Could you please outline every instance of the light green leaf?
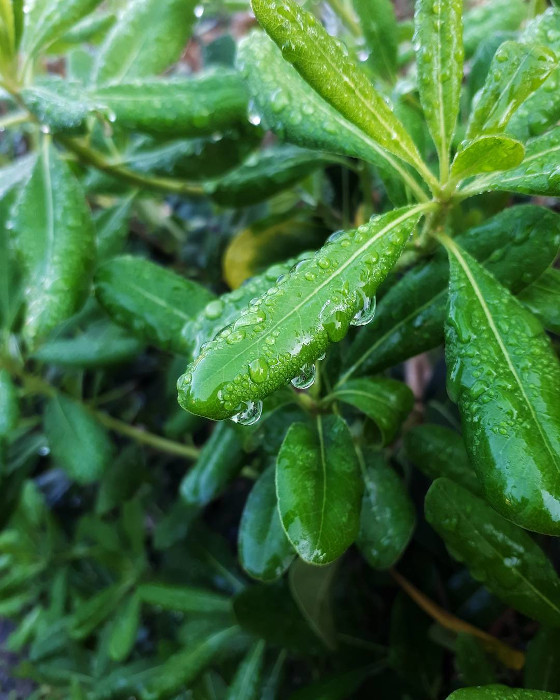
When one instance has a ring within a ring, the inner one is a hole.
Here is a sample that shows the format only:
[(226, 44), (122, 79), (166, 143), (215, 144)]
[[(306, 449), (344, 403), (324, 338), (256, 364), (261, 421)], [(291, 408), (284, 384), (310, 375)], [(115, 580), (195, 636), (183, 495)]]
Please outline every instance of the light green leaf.
[(128, 235), (129, 227), (129, 221), (134, 193), (125, 197), (112, 207), (98, 211), (94, 218), (96, 235), (97, 257), (98, 261), (102, 261), (121, 253)]
[(462, 143), (453, 161), (451, 171), (451, 179), (461, 180), (480, 173), (509, 170), (518, 166), (523, 160), (525, 153), (524, 147), (520, 142), (506, 136), (494, 135), (484, 135)]
[(95, 277), (95, 290), (97, 298), (106, 311), (116, 323), (129, 329), (136, 335), (164, 349), (183, 354), (188, 354), (190, 346), (189, 340), (183, 337), (181, 332), (185, 323), (195, 316), (214, 296), (200, 285), (148, 260), (131, 256), (123, 256), (109, 260), (97, 269)]
[(368, 453), (364, 455), (363, 475), (364, 483), (364, 492), (361, 510), (360, 530), (357, 541), (357, 546), (370, 566), (376, 569), (388, 569), (394, 565), (407, 547), (415, 526), (415, 509), (402, 481), (393, 469), (388, 466), (381, 453)]
[(451, 555), (465, 564), (474, 578), (482, 582), (487, 588), (504, 602), (529, 617), (553, 626), (560, 626), (560, 580), (544, 553), (527, 533), (495, 512), (486, 502), (452, 481), (442, 478), (433, 483), (426, 497), (425, 508), (427, 520), (443, 539)]
[(538, 318), (546, 329), (560, 335), (560, 272), (558, 269), (550, 268), (531, 285), (521, 292), (518, 296), (519, 300)]
[(398, 35), (398, 27), (393, 3), (389, 0), (353, 0), (353, 6), (359, 18), (363, 33), (370, 52), (367, 61), (374, 71), (383, 78), (392, 81), (397, 71)]
[(531, 690), (515, 689), (502, 685), (497, 684), (491, 685), (457, 690), (448, 697), (448, 700), (557, 700), (560, 696), (554, 693)]
[(504, 131), (512, 116), (519, 107), (546, 79), (559, 64), (554, 52), (544, 46), (530, 45), (512, 41), (506, 41), (498, 49), (493, 60), (485, 83), (479, 96), (475, 98), (475, 104), (467, 126), (467, 140), (485, 134), (497, 134)]
[(178, 59), (186, 43), (194, 18), (195, 0), (131, 0), (125, 6), (116, 23), (109, 32), (98, 53), (93, 78), (95, 84), (119, 83), (159, 73)]
[(539, 322), (485, 269), (450, 239), (445, 239), (450, 261), (450, 281), (446, 340), (447, 386), (450, 397), (458, 404), (466, 447), (487, 499), (505, 517), (528, 529), (549, 534), (560, 534), (560, 404), (557, 399), (560, 388), (560, 364)]
[(132, 594), (124, 601), (117, 611), (110, 635), (108, 652), (111, 659), (116, 662), (123, 662), (129, 655), (133, 649), (137, 634), (140, 621), (140, 599), (136, 594)]
[(264, 662), (265, 643), (262, 639), (254, 644), (240, 664), (237, 670), (232, 683), (230, 686), (225, 700), (257, 700), (259, 693), (260, 679)]
[(79, 604), (70, 619), (70, 633), (73, 638), (79, 640), (83, 640), (90, 636), (95, 629), (109, 617), (117, 607), (126, 593), (126, 588), (121, 584), (113, 584)]
[(49, 400), (45, 411), (44, 426), (50, 449), (54, 458), (73, 480), (81, 484), (92, 483), (99, 479), (111, 463), (114, 453), (112, 444), (106, 431), (86, 410), (81, 404), (61, 395), (57, 395)]
[(380, 431), (383, 445), (390, 444), (396, 436), (403, 422), (413, 408), (414, 397), (409, 387), (405, 384), (389, 378), (377, 377), (351, 380), (337, 387), (327, 398), (337, 400), (351, 405), (360, 410), (377, 425)]
[(92, 222), (82, 189), (68, 167), (59, 157), (53, 147), (44, 139), (42, 150), (29, 179), (22, 189), (14, 210), (13, 227), (16, 245), (22, 260), (26, 278), (25, 293), (27, 308), (24, 332), (31, 341), (36, 341), (78, 310), (88, 291), (94, 254), (94, 239)]
[(34, 84), (23, 89), (20, 94), (23, 101), (28, 110), (46, 127), (54, 133), (79, 133), (84, 131), (87, 117), (93, 109), (93, 105), (84, 94), (83, 88), (79, 83), (75, 83), (53, 76), (39, 80)]
[(279, 511), (283, 526), (288, 537), (301, 558), (310, 563), (321, 565), (327, 564), (338, 558), (352, 543), (358, 534), (360, 502), (363, 488), (351, 436), (345, 423), (340, 417), (332, 415), (325, 417), (317, 416), (316, 430), (302, 423), (291, 424), (278, 456), (276, 479)]
[(463, 73), (463, 59), (464, 55), (462, 39), (463, 31), (462, 18), (463, 0), (417, 0), (415, 7), (415, 34), (419, 95), (429, 129), (439, 154), (440, 170), (444, 177), (447, 172), (450, 147), (454, 132), (458, 114)]
[(337, 562), (323, 567), (313, 566), (298, 558), (289, 569), (289, 585), (292, 596), (302, 614), (315, 634), (319, 637), (326, 647), (332, 650), (336, 648), (336, 634), (332, 604), (332, 588), (338, 567)]
[(293, 548), (282, 527), (279, 515), (275, 484), (275, 467), (273, 464), (261, 475), (251, 490), (244, 509), (240, 523), (238, 541), (239, 559), (242, 567), (251, 577), (264, 581), (272, 581), (280, 577), (286, 570), (295, 556)]
[(294, 0), (253, 0), (252, 7), (259, 22), (281, 49), (284, 57), (318, 93), (347, 119), (361, 129), (382, 147), (418, 169), (425, 177), (433, 182), (429, 172), (424, 164), (412, 139), (381, 95), (375, 90), (367, 76), (348, 55), (347, 49), (329, 35), (315, 17), (298, 6)]
[(179, 403), (186, 410), (218, 420), (233, 416), (245, 407), (246, 403), (259, 401), (290, 380), (297, 377), (323, 354), (330, 343), (340, 341), (346, 334), (351, 321), (362, 321), (364, 307), (368, 310), (376, 290), (395, 262), (421, 215), (423, 206), (399, 209), (375, 218), (355, 231), (336, 234), (335, 238), (307, 261), (303, 261), (279, 283), (245, 309), (230, 328), (224, 330), (209, 342), (178, 382)]
[(464, 44), (466, 57), (470, 58), (482, 40), (499, 32), (514, 31), (518, 29), (527, 16), (527, 8), (524, 0), (491, 0), (491, 1), (478, 4), (466, 12), (464, 23)]
[(19, 402), (16, 388), (9, 373), (4, 369), (0, 369), (0, 442), (5, 438), (9, 437), (19, 421)]
[(139, 601), (168, 610), (187, 613), (196, 612), (208, 614), (219, 613), (228, 613), (231, 609), (231, 603), (228, 597), (210, 591), (184, 586), (176, 586), (160, 583), (146, 583), (138, 586), (137, 593)]

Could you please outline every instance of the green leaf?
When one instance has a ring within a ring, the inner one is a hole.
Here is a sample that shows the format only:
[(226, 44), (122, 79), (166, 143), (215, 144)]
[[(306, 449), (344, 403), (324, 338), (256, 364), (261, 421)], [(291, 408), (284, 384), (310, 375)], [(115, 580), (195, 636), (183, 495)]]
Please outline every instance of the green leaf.
[(242, 465), (243, 455), (240, 438), (231, 426), (224, 423), (216, 426), (209, 439), (205, 444), (195, 464), (184, 477), (180, 485), (179, 492), (183, 501), (188, 505), (201, 509), (218, 496), (238, 473)]
[(117, 611), (113, 624), (109, 640), (109, 655), (114, 662), (122, 662), (130, 655), (135, 643), (140, 621), (140, 599), (135, 593), (128, 597)]
[(509, 170), (518, 166), (523, 160), (525, 153), (525, 148), (520, 142), (506, 136), (484, 135), (469, 141), (463, 142), (453, 161), (451, 171), (451, 179), (460, 180), (481, 173)]
[(253, 578), (265, 581), (273, 581), (280, 577), (287, 569), (296, 554), (282, 527), (279, 515), (275, 484), (275, 468), (273, 464), (261, 475), (251, 490), (244, 509), (239, 527), (238, 546), (240, 563), (244, 570)]
[(290, 146), (273, 146), (253, 154), (243, 163), (219, 179), (206, 183), (205, 191), (218, 204), (229, 207), (242, 207), (260, 202), (294, 185), (307, 177), (318, 169), (332, 163), (333, 159), (328, 156)]
[(363, 471), (364, 485), (364, 492), (361, 510), (360, 530), (357, 541), (357, 546), (370, 566), (376, 569), (388, 569), (396, 563), (407, 547), (415, 526), (415, 509), (402, 481), (393, 469), (388, 466), (381, 453), (366, 453)]
[(395, 438), (402, 424), (414, 406), (414, 397), (409, 387), (405, 384), (389, 378), (377, 377), (351, 380), (335, 388), (328, 398), (340, 401), (353, 406), (362, 412), (375, 423), (380, 432), (383, 445), (390, 444)]
[(23, 101), (28, 110), (46, 127), (53, 133), (60, 132), (70, 134), (79, 133), (85, 130), (86, 120), (93, 107), (84, 95), (82, 86), (78, 83), (70, 82), (59, 77), (53, 76), (39, 80), (34, 84), (23, 89), (20, 94)]
[(476, 102), (467, 126), (467, 140), (485, 134), (497, 134), (504, 131), (512, 116), (522, 103), (541, 85), (557, 66), (558, 61), (554, 52), (544, 46), (530, 45), (512, 41), (506, 41), (498, 49), (493, 60), (484, 86)]
[(130, 330), (136, 335), (163, 349), (182, 354), (188, 354), (190, 346), (188, 339), (184, 338), (181, 331), (186, 322), (193, 318), (213, 297), (211, 293), (195, 282), (182, 277), (170, 270), (138, 257), (124, 256), (109, 260), (98, 268), (95, 275), (95, 290), (97, 298), (107, 312), (116, 323)]
[(417, 0), (415, 7), (415, 34), (419, 95), (428, 126), (439, 155), (441, 171), (444, 175), (447, 171), (450, 147), (454, 132), (458, 114), (463, 73), (463, 61), (464, 55), (462, 39), (463, 30), (462, 21), (463, 0)]
[(378, 217), (356, 230), (339, 234), (309, 260), (303, 261), (279, 283), (245, 309), (235, 322), (209, 342), (178, 382), (179, 402), (185, 410), (216, 419), (223, 419), (237, 414), (247, 402), (259, 401), (292, 378), (299, 376), (306, 365), (314, 363), (325, 351), (330, 342), (337, 342), (345, 336), (351, 321), (361, 322), (364, 306), (371, 308), (371, 298), (397, 259), (406, 241), (420, 218), (422, 208), (421, 204), (417, 207), (400, 209)]
[(560, 335), (560, 271), (556, 269), (551, 268), (528, 287), (522, 291), (518, 298), (541, 322), (546, 329)]
[(336, 633), (332, 605), (332, 588), (338, 567), (337, 562), (324, 567), (313, 566), (300, 559), (296, 559), (290, 568), (289, 575), (289, 584), (293, 599), (312, 630), (316, 634), (326, 647), (332, 650), (336, 649)]
[(470, 688), (457, 690), (448, 697), (448, 700), (557, 700), (560, 696), (556, 694), (547, 692), (543, 692), (536, 690), (525, 690), (509, 688), (503, 685), (496, 684), (482, 687)]
[(105, 320), (89, 324), (84, 332), (74, 337), (55, 339), (47, 341), (33, 354), (34, 358), (45, 363), (63, 367), (72, 367), (93, 368), (122, 363), (141, 353), (144, 344), (119, 327)]
[[(359, 332), (347, 356), (341, 382), (354, 372), (372, 374), (435, 347), (443, 342), (443, 328), (445, 319), (449, 268), (446, 258), (438, 255), (432, 260), (416, 266), (392, 287), (379, 303), (374, 321)], [(475, 227), (457, 237), (457, 242), (493, 273), (500, 282), (516, 293), (538, 278), (556, 257), (560, 243), (560, 219), (552, 212), (544, 208), (529, 206), (516, 206), (505, 210), (480, 226)]]
[(393, 3), (389, 0), (353, 0), (353, 6), (359, 18), (361, 26), (368, 48), (370, 52), (367, 61), (374, 71), (383, 78), (392, 81), (397, 71), (398, 35), (398, 28)]
[(265, 644), (263, 640), (259, 640), (254, 644), (238, 667), (232, 683), (226, 696), (226, 700), (239, 700), (241, 697), (244, 700), (258, 700), (260, 681), (264, 660)]
[(527, 533), (495, 512), (487, 503), (459, 485), (442, 477), (433, 483), (426, 497), (425, 508), (427, 520), (443, 539), (451, 555), (465, 564), (474, 578), (482, 582), (488, 589), (505, 603), (531, 618), (555, 626), (560, 626), (560, 580), (544, 553)]
[(404, 435), (404, 445), (407, 458), (431, 480), (441, 477), (447, 477), (476, 494), (481, 494), (481, 486), (469, 461), (464, 442), (461, 436), (453, 430), (434, 424), (424, 424), (412, 428)]
[(294, 0), (253, 0), (252, 5), (256, 17), (265, 30), (281, 49), (284, 57), (318, 93), (347, 119), (361, 129), (386, 150), (414, 166), (425, 176), (429, 174), (412, 139), (381, 95), (375, 90), (367, 76), (348, 55), (347, 51), (339, 42), (329, 35), (315, 17), (298, 6)]
[(278, 47), (263, 32), (253, 32), (239, 43), (237, 59), (239, 67), (247, 83), (253, 105), (265, 126), (279, 136), (280, 140), (304, 147), (358, 158), (372, 163), (387, 172), (394, 173), (407, 183), (418, 199), (425, 197), (423, 191), (405, 165), (386, 151), (374, 140), (344, 116), (306, 83), (293, 66), (284, 60)]
[(524, 0), (494, 0), (474, 6), (466, 13), (464, 23), (464, 44), (466, 58), (470, 57), (484, 38), (494, 35), (498, 32), (513, 31), (518, 29), (527, 16), (527, 9)]
[(194, 0), (168, 0), (164, 3), (159, 0), (133, 0), (126, 4), (116, 23), (109, 32), (98, 53), (94, 70), (93, 81), (97, 84), (120, 83), (160, 73), (177, 60), (185, 46), (194, 18)]
[(100, 4), (100, 0), (32, 0), (25, 7), (25, 14), (24, 29), (22, 41), (22, 51), (29, 57), (34, 56), (40, 49), (44, 48), (57, 39), (80, 20), (94, 10), (96, 6)]
[(527, 646), (526, 661), (524, 669), (524, 686), (545, 691), (560, 692), (560, 629), (542, 626)]
[(128, 225), (131, 212), (134, 195), (125, 197), (113, 206), (99, 211), (94, 217), (94, 221), (96, 234), (97, 256), (98, 262), (112, 257), (121, 253), (127, 238), (129, 229)]
[(73, 480), (81, 484), (87, 484), (97, 481), (111, 464), (114, 454), (113, 447), (107, 432), (86, 410), (82, 405), (62, 395), (56, 395), (50, 399), (45, 410), (44, 428), (53, 457)]
[(117, 607), (126, 593), (126, 588), (121, 584), (114, 584), (104, 589), (78, 605), (76, 610), (70, 619), (70, 633), (73, 638), (79, 640), (85, 639), (90, 636), (95, 629), (110, 616)]
[(341, 556), (357, 537), (359, 526), (359, 512), (363, 486), (360, 479), (359, 466), (349, 431), (345, 423), (340, 417), (332, 415), (325, 417), (317, 416), (316, 430), (302, 423), (291, 424), (278, 456), (276, 479), (279, 511), (283, 526), (289, 539), (301, 558), (310, 563), (321, 565), (328, 564)]
[(223, 595), (201, 589), (183, 586), (176, 586), (160, 583), (146, 583), (138, 586), (137, 593), (139, 601), (168, 610), (186, 613), (198, 612), (206, 614), (225, 613), (231, 611), (231, 601)]
[(528, 529), (549, 534), (560, 534), (560, 403), (556, 400), (560, 386), (560, 365), (540, 323), (488, 272), (449, 239), (445, 239), (450, 261), (450, 282), (446, 340), (447, 386), (450, 397), (458, 404), (466, 447), (487, 499), (505, 517)]
[(19, 422), (19, 403), (16, 388), (9, 373), (4, 369), (0, 369), (0, 442), (5, 438), (9, 437)]
[(526, 142), (526, 152), (524, 160), (518, 167), (505, 173), (492, 174), (475, 179), (472, 183), (463, 188), (462, 192), (469, 195), (488, 191), (498, 190), (523, 193), (533, 195), (541, 195), (560, 196), (560, 168), (557, 163), (560, 151), (560, 125), (542, 135)]
[(21, 257), (26, 277), (25, 293), (27, 308), (24, 332), (33, 343), (78, 310), (88, 291), (94, 254), (94, 239), (92, 222), (82, 189), (68, 168), (45, 138), (40, 155), (27, 182), (22, 189), (14, 209), (13, 228), (17, 247)]
[(147, 79), (99, 88), (90, 93), (90, 98), (100, 110), (105, 112), (116, 126), (165, 137), (193, 137), (209, 135), (245, 122), (247, 110), (247, 95), (243, 81), (237, 72), (222, 67), (220, 70), (202, 72), (188, 79)]
[(490, 684), (495, 682), (496, 676), (491, 663), (481, 644), (476, 637), (466, 633), (460, 633), (457, 638), (455, 646), (456, 658), (456, 663), (463, 683), (469, 686), (474, 686)]
[(346, 700), (350, 697), (349, 693), (356, 693), (365, 680), (372, 672), (370, 667), (366, 667), (340, 673), (324, 676), (318, 681), (313, 682), (305, 687), (298, 690), (289, 696), (289, 700)]

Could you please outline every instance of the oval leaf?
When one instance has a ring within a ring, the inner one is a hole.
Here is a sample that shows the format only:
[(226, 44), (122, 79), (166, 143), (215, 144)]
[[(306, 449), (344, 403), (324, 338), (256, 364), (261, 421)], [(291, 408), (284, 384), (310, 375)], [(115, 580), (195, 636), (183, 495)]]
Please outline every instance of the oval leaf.
[(523, 160), (525, 153), (524, 147), (520, 142), (505, 136), (485, 135), (464, 143), (452, 162), (451, 176), (453, 179), (460, 180), (479, 173), (501, 171), (511, 169), (519, 165)]

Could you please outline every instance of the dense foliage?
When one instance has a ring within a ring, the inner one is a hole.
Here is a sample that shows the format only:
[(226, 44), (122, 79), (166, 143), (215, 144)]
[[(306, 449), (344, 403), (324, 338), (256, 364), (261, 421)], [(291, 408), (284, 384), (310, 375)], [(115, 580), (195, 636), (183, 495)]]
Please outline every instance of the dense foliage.
[(560, 9), (539, 0), (491, 0), (471, 6), (459, 0), (417, 0), (415, 8), (388, 0), (253, 0), (251, 13), (243, 0), (122, 0), (0, 0), (0, 616), (6, 635), (2, 687), (21, 698), (246, 700), (379, 698), (390, 700), (551, 700), (560, 696), (560, 419), (559, 309), (560, 177)]

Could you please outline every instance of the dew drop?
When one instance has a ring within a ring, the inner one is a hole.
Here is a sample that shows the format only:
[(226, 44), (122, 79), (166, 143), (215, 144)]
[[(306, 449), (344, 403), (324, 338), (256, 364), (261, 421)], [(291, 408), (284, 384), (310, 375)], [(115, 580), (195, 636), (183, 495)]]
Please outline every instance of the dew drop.
[(217, 299), (208, 303), (204, 311), (205, 315), (208, 319), (213, 320), (219, 317), (223, 312), (224, 308), (224, 304), (222, 300)]
[(356, 326), (364, 326), (370, 323), (374, 318), (376, 310), (376, 297), (369, 298), (364, 295), (364, 302), (363, 306), (354, 316), (351, 321), (351, 325)]
[(299, 372), (299, 374), (292, 379), (291, 383), (295, 388), (300, 389), (307, 389), (312, 386), (315, 380), (316, 374), (316, 369), (314, 364), (308, 363), (303, 366)]
[(249, 364), (249, 375), (253, 382), (257, 384), (261, 384), (265, 382), (268, 378), (269, 371), (269, 367), (266, 361), (261, 358), (257, 358)]
[(232, 421), (241, 425), (248, 426), (252, 425), (258, 421), (262, 414), (262, 409), (263, 405), (261, 400), (255, 401), (247, 401), (242, 404), (241, 408), (237, 414), (231, 417), (231, 421)]

